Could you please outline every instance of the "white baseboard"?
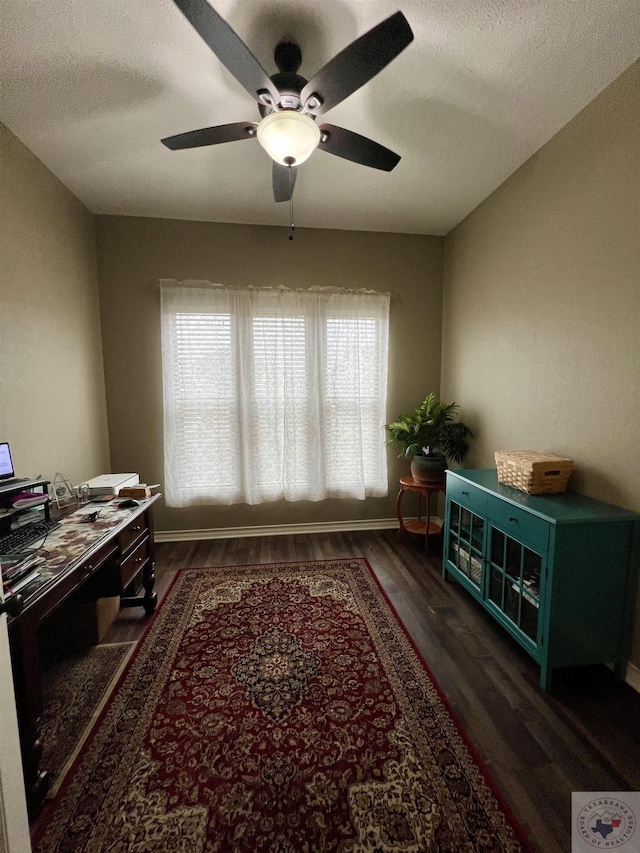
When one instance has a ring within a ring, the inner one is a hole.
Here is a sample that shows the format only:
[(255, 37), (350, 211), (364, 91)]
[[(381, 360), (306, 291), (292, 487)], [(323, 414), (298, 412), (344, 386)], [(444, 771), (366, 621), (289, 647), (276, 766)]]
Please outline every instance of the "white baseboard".
[(625, 676), (625, 681), (635, 690), (640, 693), (640, 669), (634, 664), (630, 662), (627, 662)]
[[(399, 524), (397, 518), (385, 518), (381, 519), (368, 519), (345, 521), (334, 521), (292, 524), (224, 528), (165, 531), (155, 531), (154, 540), (158, 543), (218, 539), (303, 534), (316, 533), (397, 529)], [(434, 516), (432, 521), (442, 525), (442, 520)]]

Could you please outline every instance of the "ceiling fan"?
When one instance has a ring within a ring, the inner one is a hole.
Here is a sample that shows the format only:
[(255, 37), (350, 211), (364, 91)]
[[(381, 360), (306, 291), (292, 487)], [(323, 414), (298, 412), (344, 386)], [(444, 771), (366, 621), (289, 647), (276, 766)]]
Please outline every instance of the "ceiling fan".
[(391, 171), (400, 160), (400, 156), (372, 140), (349, 130), (328, 123), (316, 124), (317, 117), (334, 107), (370, 80), (396, 57), (413, 39), (413, 33), (404, 15), (398, 11), (354, 41), (333, 58), (308, 81), (297, 73), (302, 57), (298, 44), (283, 41), (275, 47), (274, 60), (279, 73), (269, 76), (243, 41), (206, 0), (173, 0), (180, 10), (222, 63), (257, 102), (262, 120), (241, 122), (199, 129), (162, 139), (162, 143), (171, 150), (185, 149), (256, 138), (273, 159), (273, 191), (276, 202), (291, 200), (298, 166), (317, 148), (348, 160), (381, 170)]

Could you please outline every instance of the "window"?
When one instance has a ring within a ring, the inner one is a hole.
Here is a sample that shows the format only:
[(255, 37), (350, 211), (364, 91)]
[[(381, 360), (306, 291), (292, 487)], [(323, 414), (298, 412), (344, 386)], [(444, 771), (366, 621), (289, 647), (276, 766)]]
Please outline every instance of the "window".
[(207, 284), (192, 285), (162, 282), (162, 332), (166, 498), (170, 507), (205, 503), (257, 503), (275, 500), (319, 500), (329, 497), (362, 498), (387, 494), (385, 435), (389, 294), (338, 292), (331, 288), (302, 291), (256, 289), (233, 290)]

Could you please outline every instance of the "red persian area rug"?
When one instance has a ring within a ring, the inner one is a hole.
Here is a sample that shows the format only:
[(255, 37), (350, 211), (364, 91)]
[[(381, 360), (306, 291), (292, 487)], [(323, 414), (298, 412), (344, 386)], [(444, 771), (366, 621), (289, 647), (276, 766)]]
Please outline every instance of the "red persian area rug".
[(59, 793), (43, 813), (33, 845), (37, 853), (205, 853), (390, 853), (516, 851), (531, 849), (473, 755), (426, 668), (364, 558), (184, 570), (179, 573)]

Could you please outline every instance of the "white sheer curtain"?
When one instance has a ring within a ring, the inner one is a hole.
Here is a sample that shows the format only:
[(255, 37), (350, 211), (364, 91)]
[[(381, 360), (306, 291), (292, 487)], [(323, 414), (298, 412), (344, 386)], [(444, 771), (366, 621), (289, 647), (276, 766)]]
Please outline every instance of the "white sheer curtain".
[(258, 503), (280, 499), (317, 501), (329, 497), (359, 498), (388, 494), (384, 425), (386, 413), (389, 295), (358, 291), (341, 292), (331, 288), (296, 291), (281, 289), (228, 289), (212, 284), (162, 281), (161, 292), (166, 502), (172, 507), (206, 503)]

